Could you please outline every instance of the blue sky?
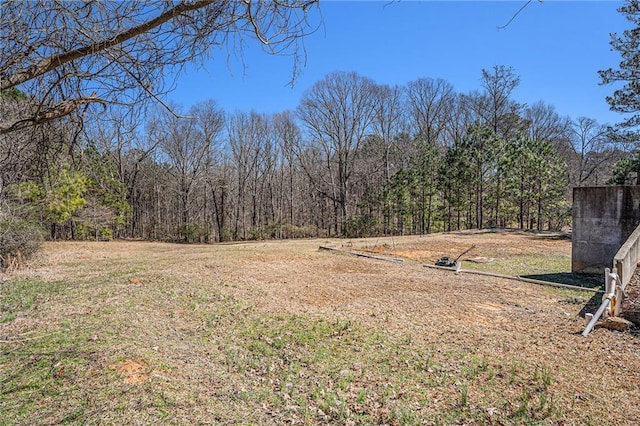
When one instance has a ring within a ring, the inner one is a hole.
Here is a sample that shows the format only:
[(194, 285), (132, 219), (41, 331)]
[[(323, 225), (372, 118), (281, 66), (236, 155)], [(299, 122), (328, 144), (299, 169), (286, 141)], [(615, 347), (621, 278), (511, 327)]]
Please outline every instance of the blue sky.
[(292, 75), (292, 58), (285, 56), (271, 56), (264, 53), (255, 41), (244, 48), (243, 61), (217, 50), (204, 69), (189, 68), (177, 81), (177, 89), (167, 97), (187, 108), (198, 101), (214, 98), (225, 111), (241, 110), (273, 113), (296, 108), (304, 91), (333, 70), (355, 71), (380, 83), (403, 85), (412, 80), (425, 77), (446, 79), (461, 93), (480, 89), (481, 70), (503, 65), (513, 67), (522, 80), (513, 97), (517, 101), (530, 104), (540, 100), (555, 106), (558, 113), (575, 118), (582, 116), (593, 118), (604, 124), (620, 121), (621, 114), (610, 112), (604, 97), (613, 92), (613, 86), (599, 86), (598, 70), (617, 66), (621, 57), (609, 47), (610, 33), (623, 31), (630, 25), (616, 9), (624, 3), (617, 1), (533, 1), (503, 30), (497, 28), (507, 23), (526, 1), (324, 1), (319, 2), (324, 26), (306, 39), (307, 61), (293, 87), (288, 85)]

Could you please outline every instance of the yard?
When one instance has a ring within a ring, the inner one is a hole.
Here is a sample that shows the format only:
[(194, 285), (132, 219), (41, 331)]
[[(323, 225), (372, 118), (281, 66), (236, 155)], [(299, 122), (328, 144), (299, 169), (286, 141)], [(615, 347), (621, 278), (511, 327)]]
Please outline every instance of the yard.
[[(182, 245), (131, 241), (46, 243), (44, 253), (29, 267), (0, 277), (0, 424), (420, 424), (495, 424), (632, 425), (640, 418), (640, 340), (634, 335), (596, 329), (586, 338), (580, 335), (586, 321), (578, 315), (595, 293), (553, 288), (498, 278), (423, 268), (443, 255), (456, 256), (475, 243), (476, 247), (463, 258), (481, 260), (480, 264), (465, 261), (464, 267), (515, 275), (562, 275), (570, 270), (571, 241), (553, 234), (500, 231), (455, 233), (378, 239), (277, 241), (208, 245)], [(401, 264), (318, 250), (320, 245), (328, 244), (406, 259)]]

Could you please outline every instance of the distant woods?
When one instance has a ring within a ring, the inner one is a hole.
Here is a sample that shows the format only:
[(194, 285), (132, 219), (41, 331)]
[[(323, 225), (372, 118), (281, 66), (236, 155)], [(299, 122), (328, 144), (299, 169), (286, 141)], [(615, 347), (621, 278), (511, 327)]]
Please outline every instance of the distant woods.
[[(614, 165), (624, 154), (594, 119), (561, 117), (552, 106), (541, 102), (531, 105), (521, 104), (511, 97), (520, 80), (511, 68), (498, 66), (481, 72), (481, 88), (468, 94), (459, 93), (444, 79), (419, 78), (402, 87), (382, 85), (358, 73), (333, 72), (306, 90), (296, 110), (272, 114), (244, 111), (223, 111), (212, 99), (183, 111), (180, 106), (158, 107), (140, 120), (112, 105), (82, 126), (71, 120), (49, 123), (4, 135), (0, 169), (0, 194), (4, 210), (29, 222), (42, 223), (49, 238), (78, 239), (140, 238), (184, 242), (207, 242), (296, 237), (402, 235), (490, 227), (516, 227), (524, 229), (559, 229), (569, 224), (571, 187), (604, 184), (613, 177)], [(2, 92), (0, 108), (5, 112), (29, 110), (29, 98), (16, 90)]]

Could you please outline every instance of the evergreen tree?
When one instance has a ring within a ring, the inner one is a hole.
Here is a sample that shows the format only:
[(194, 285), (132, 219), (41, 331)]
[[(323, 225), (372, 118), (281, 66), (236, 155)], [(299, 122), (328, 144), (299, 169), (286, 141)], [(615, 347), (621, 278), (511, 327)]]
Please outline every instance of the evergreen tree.
[[(622, 35), (612, 34), (611, 45), (613, 49), (619, 52), (622, 58), (618, 69), (610, 68), (599, 72), (603, 84), (624, 83), (622, 87), (615, 90), (612, 96), (607, 96), (607, 101), (610, 105), (611, 110), (627, 114), (627, 118), (617, 124), (615, 131), (618, 140), (633, 143), (637, 148), (640, 141), (640, 83), (639, 79), (640, 61), (640, 0), (627, 0), (626, 4), (617, 9), (620, 13), (624, 14), (633, 27), (623, 31)], [(636, 155), (630, 160), (625, 160), (626, 164), (619, 167), (618, 172), (626, 168), (630, 172), (640, 169), (640, 158)], [(617, 181), (627, 181), (627, 176), (617, 176)], [(637, 173), (636, 184), (640, 184), (640, 173)]]
[(618, 124), (619, 129), (635, 133), (637, 141), (638, 132), (637, 128), (640, 124), (640, 86), (638, 70), (640, 69), (640, 0), (628, 0), (626, 4), (617, 10), (624, 14), (629, 21), (634, 24), (634, 28), (625, 30), (621, 36), (615, 33), (611, 34), (611, 47), (620, 53), (622, 60), (619, 65), (619, 69), (610, 68), (599, 72), (603, 84), (621, 82), (625, 83), (622, 87), (614, 91), (613, 95), (607, 97), (607, 101), (610, 105), (612, 110), (633, 115)]
[[(511, 202), (516, 211), (517, 219), (520, 229), (543, 229), (545, 221), (553, 225), (548, 227), (556, 228), (559, 217), (565, 218), (567, 207), (564, 195), (567, 185), (566, 166), (554, 150), (550, 141), (523, 136), (508, 142), (505, 146), (505, 155), (500, 158), (501, 168), (504, 174), (506, 188)], [(558, 218), (550, 216), (557, 213)]]
[(417, 173), (419, 189), (419, 193), (415, 194), (419, 197), (419, 229), (416, 230), (421, 234), (432, 232), (435, 199), (438, 170), (440, 159), (438, 148), (424, 140), (417, 141), (417, 151), (414, 160), (414, 167)]
[(473, 227), (470, 223), (470, 201), (473, 197), (473, 188), (474, 176), (471, 152), (468, 145), (459, 140), (454, 145), (447, 148), (443, 156), (440, 166), (438, 177), (438, 184), (442, 198), (442, 216), (444, 220), (444, 227), (446, 231), (463, 229), (463, 219), (466, 224), (465, 228)]
[(93, 144), (89, 144), (82, 152), (81, 172), (87, 177), (87, 186), (86, 203), (79, 217), (83, 220), (78, 227), (78, 237), (83, 239), (96, 238), (106, 238), (121, 237), (124, 226), (130, 222), (132, 208), (127, 199), (127, 186), (118, 178), (118, 170), (111, 152), (100, 153)]
[(49, 224), (51, 230), (50, 237), (54, 240), (60, 236), (66, 237), (70, 234), (71, 239), (75, 239), (76, 224), (75, 219), (78, 213), (86, 204), (85, 195), (87, 191), (89, 180), (85, 175), (78, 171), (62, 168), (53, 177), (42, 184), (31, 181), (21, 183), (17, 188), (19, 198), (24, 202), (33, 204), (41, 217), (41, 222)]

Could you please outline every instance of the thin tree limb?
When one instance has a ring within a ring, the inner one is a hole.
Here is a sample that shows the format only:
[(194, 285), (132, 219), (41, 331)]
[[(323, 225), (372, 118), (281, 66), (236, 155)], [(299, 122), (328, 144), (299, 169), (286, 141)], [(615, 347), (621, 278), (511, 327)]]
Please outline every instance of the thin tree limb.
[(39, 125), (62, 117), (68, 115), (74, 111), (80, 106), (96, 102), (106, 106), (105, 102), (94, 94), (90, 96), (67, 100), (59, 103), (51, 107), (38, 112), (31, 117), (11, 122), (11, 124), (0, 124), (0, 136), (11, 132), (24, 129), (35, 125)]
[(202, 0), (192, 3), (188, 3), (184, 2), (153, 19), (131, 28), (110, 38), (101, 40), (89, 45), (67, 52), (62, 53), (45, 58), (30, 66), (22, 69), (0, 80), (0, 90), (11, 88), (40, 76), (64, 64), (109, 48), (120, 44), (161, 25), (169, 21), (179, 15), (186, 12), (196, 10), (205, 7), (214, 2), (213, 0)]
[[(500, 30), (506, 29), (525, 8), (534, 0), (528, 0), (511, 18), (506, 24), (496, 27)], [(541, 2), (543, 1), (541, 0), (537, 0)]]

